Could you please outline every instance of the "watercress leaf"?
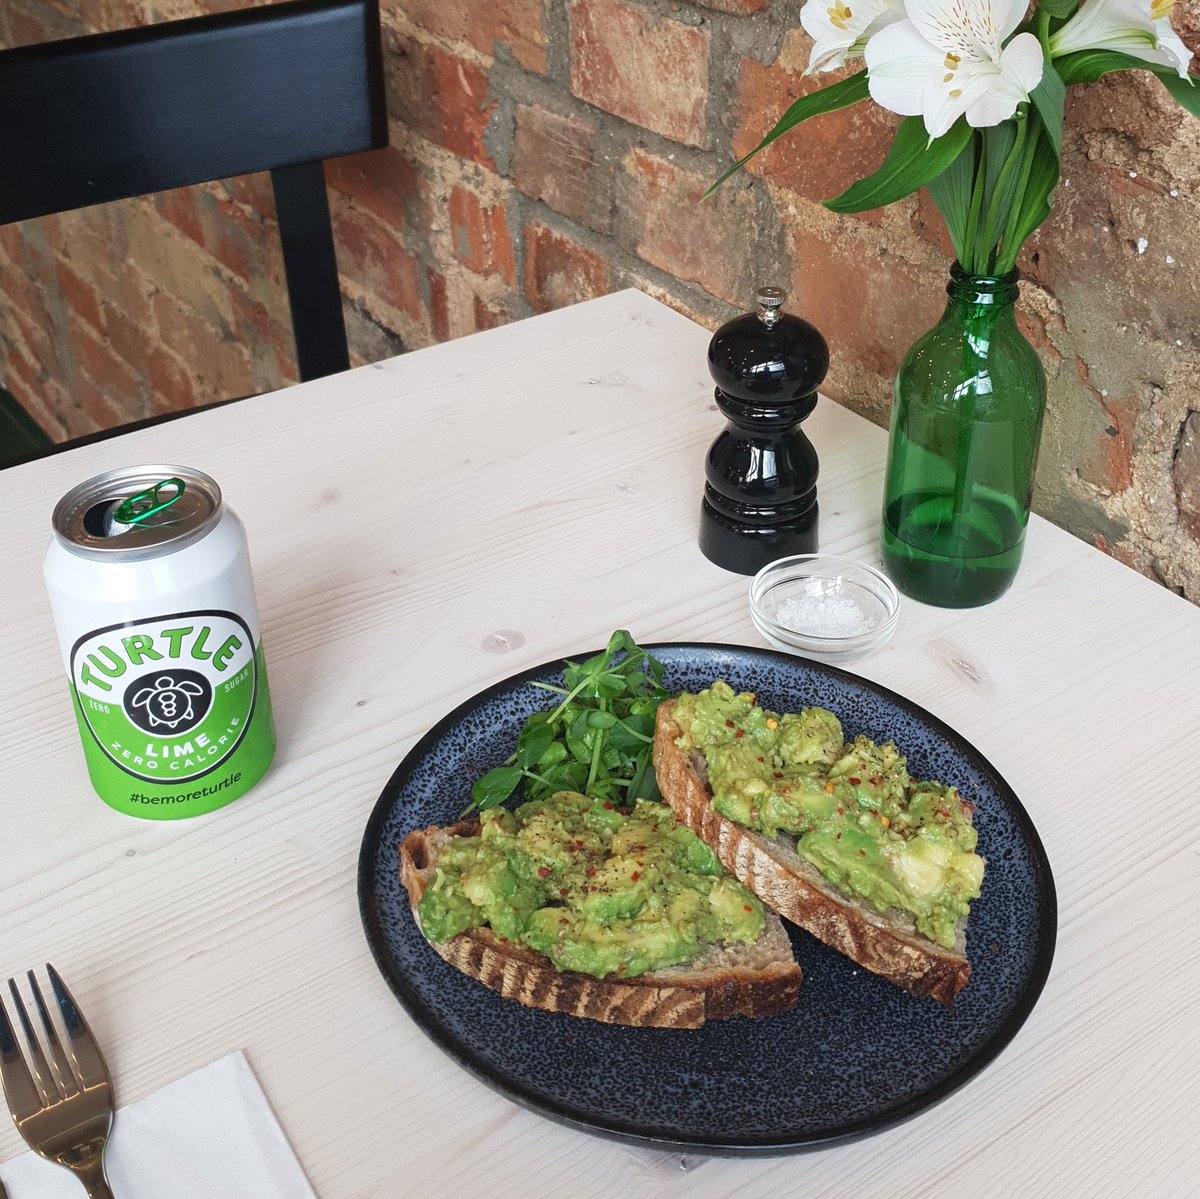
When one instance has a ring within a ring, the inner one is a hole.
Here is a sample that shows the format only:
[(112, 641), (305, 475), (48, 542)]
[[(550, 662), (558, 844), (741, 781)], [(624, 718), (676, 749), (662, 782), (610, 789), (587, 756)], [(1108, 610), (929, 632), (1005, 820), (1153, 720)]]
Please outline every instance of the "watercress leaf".
[(535, 773), (544, 775), (551, 769), (566, 759), (569, 755), (569, 751), (563, 742), (555, 740), (547, 748), (538, 760), (534, 768)]
[(867, 73), (865, 69), (838, 82), (812, 92), (796, 100), (756, 147), (727, 170), (705, 193), (702, 199), (707, 199), (748, 161), (778, 138), (803, 122), (816, 116), (850, 106), (868, 98)]
[(658, 787), (655, 773), (650, 763), (651, 754), (648, 750), (640, 757), (630, 786), (627, 792), (628, 802), (632, 803), (638, 799), (642, 799), (658, 802), (662, 802), (662, 797)]
[(610, 742), (624, 753), (637, 755), (647, 743), (646, 739), (652, 734), (653, 720), (650, 716), (632, 715), (617, 723), (608, 733)]
[(620, 676), (608, 672), (594, 676), (591, 687), (585, 690), (591, 691), (594, 698), (614, 699), (622, 695), (625, 690), (625, 682)]
[(587, 715), (588, 726), (594, 729), (611, 729), (618, 721), (618, 717), (614, 712), (600, 710), (592, 710)]
[(589, 709), (580, 709), (574, 716), (566, 733), (565, 740), (568, 748), (577, 761), (590, 763), (592, 757), (594, 740), (598, 733), (588, 727)]
[(944, 134), (932, 140), (928, 136), (921, 117), (906, 117), (898, 126), (891, 148), (880, 169), (872, 175), (855, 183), (837, 198), (823, 202), (826, 208), (839, 213), (861, 212), (887, 205), (912, 193), (936, 178), (955, 161), (971, 138), (972, 130), (962, 117)]
[(522, 778), (523, 771), (517, 767), (501, 766), (488, 771), (472, 785), (472, 801), (475, 808), (481, 811), (497, 806), (505, 801), (513, 792)]
[(582, 792), (587, 780), (588, 770), (588, 763), (572, 761), (564, 763), (556, 772), (554, 782), (557, 789), (568, 789)]
[(612, 657), (621, 652), (640, 653), (640, 648), (627, 630), (615, 630), (610, 637), (606, 653)]
[(554, 740), (554, 730), (543, 720), (535, 723), (532, 719), (522, 731), (518, 739), (516, 758), (516, 766), (527, 769), (538, 762)]

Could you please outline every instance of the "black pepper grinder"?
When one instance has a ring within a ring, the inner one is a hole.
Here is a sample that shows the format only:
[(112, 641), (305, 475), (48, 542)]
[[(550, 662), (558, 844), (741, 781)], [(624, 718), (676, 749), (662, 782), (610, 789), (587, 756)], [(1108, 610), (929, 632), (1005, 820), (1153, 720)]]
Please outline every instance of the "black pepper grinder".
[(717, 385), (714, 398), (729, 422), (710, 447), (706, 462), (706, 481), (698, 542), (704, 555), (719, 566), (743, 574), (753, 574), (770, 561), (787, 555), (816, 552), (818, 516), (816, 485), (819, 464), (815, 449), (798, 426), (816, 407), (817, 389), (829, 369), (828, 345), (812, 324), (781, 309), (786, 294), (780, 288), (764, 287), (757, 291), (759, 310), (728, 321), (713, 335), (708, 352), (709, 371)]

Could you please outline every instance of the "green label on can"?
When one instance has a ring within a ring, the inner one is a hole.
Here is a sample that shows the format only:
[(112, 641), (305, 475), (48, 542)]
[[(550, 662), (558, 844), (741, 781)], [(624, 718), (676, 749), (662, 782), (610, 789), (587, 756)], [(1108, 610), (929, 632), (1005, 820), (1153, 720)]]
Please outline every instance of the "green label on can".
[(249, 626), (237, 615), (227, 611), (197, 611), (167, 615), (93, 631), (77, 641), (71, 655), (72, 690), (92, 783), (105, 802), (126, 813), (156, 819), (178, 818), (213, 810), (243, 794), (264, 774), (273, 756), (275, 739), (261, 646), (255, 647)]

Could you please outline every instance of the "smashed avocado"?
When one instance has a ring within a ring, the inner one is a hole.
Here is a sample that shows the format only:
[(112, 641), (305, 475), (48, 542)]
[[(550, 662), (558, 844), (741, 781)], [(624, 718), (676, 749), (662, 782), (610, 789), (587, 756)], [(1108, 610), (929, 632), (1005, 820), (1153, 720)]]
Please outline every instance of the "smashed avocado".
[(544, 800), (529, 802), (512, 812), (496, 808), (482, 814), (480, 835), (452, 839), (440, 854), (433, 879), (421, 898), (418, 913), (423, 932), (438, 943), (474, 927), (489, 926), (498, 937), (546, 954), (556, 967), (602, 978), (614, 974), (630, 977), (690, 961), (709, 944), (727, 941), (752, 943), (762, 934), (764, 919), (761, 902), (725, 871), (710, 848), (681, 823), (666, 805), (639, 800), (630, 812), (574, 792), (560, 792)]
[(715, 811), (770, 838), (782, 832), (796, 839), (797, 852), (835, 886), (882, 912), (896, 908), (912, 916), (918, 931), (941, 946), (954, 947), (958, 921), (968, 914), (969, 902), (979, 896), (984, 871), (970, 809), (952, 786), (910, 780), (905, 760), (891, 741), (880, 745), (861, 735), (847, 743), (836, 715), (817, 706), (784, 716), (760, 708), (752, 694), (737, 692), (719, 680), (704, 692), (680, 695), (671, 713), (684, 734), (676, 742), (684, 752), (701, 751), (707, 766)]

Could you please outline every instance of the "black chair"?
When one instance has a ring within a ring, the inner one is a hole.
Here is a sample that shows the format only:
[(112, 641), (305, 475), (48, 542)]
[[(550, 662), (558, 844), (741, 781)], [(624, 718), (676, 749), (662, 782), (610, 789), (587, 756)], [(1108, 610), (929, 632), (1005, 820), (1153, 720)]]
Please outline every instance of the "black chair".
[[(0, 224), (269, 169), (275, 196), (300, 378), (306, 381), (349, 368), (349, 361), (322, 160), (384, 146), (388, 138), (377, 0), (295, 0), (263, 7), (0, 51)], [(35, 455), (20, 444), (23, 412), (7, 426), (0, 405), (0, 466)]]

